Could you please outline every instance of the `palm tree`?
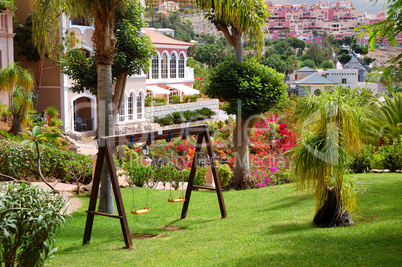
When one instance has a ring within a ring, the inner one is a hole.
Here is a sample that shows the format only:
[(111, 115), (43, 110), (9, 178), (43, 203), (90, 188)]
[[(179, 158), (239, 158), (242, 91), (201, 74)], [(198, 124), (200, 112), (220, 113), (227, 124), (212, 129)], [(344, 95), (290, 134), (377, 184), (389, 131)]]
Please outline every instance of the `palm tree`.
[[(98, 122), (98, 137), (105, 137), (114, 135), (113, 103), (112, 72), (111, 65), (112, 67), (115, 50), (114, 25), (116, 10), (124, 8), (124, 4), (131, 0), (33, 0), (34, 11), (33, 24), (35, 44), (40, 52), (45, 52), (52, 49), (57, 43), (58, 34), (60, 26), (59, 22), (62, 14), (92, 16), (94, 20), (94, 25), (95, 29), (93, 35), (94, 49), (96, 52), (95, 60), (97, 65), (98, 79), (97, 84)], [(108, 169), (105, 163), (102, 170), (99, 211), (106, 213), (113, 214), (114, 212), (113, 198), (110, 178), (108, 174)]]
[(300, 99), (294, 115), (299, 118), (303, 128), (303, 137), (293, 151), (294, 155), (296, 177), (300, 188), (311, 188), (315, 191), (316, 207), (317, 211), (313, 222), (317, 225), (329, 227), (334, 226), (346, 226), (355, 224), (349, 212), (356, 204), (355, 196), (350, 183), (344, 179), (343, 175), (346, 155), (349, 153), (353, 154), (358, 152), (363, 139), (362, 129), (367, 123), (366, 111), (371, 103), (371, 96), (364, 90), (345, 88), (340, 86), (332, 90), (324, 91), (321, 96), (310, 95)]
[(398, 138), (402, 135), (402, 92), (396, 93), (391, 93), (392, 98), (385, 96), (384, 102), (382, 102), (377, 106), (374, 107), (371, 114), (372, 116), (371, 129), (376, 142), (378, 142), (382, 137), (386, 137), (392, 140)]
[(11, 128), (8, 132), (15, 134), (15, 135), (22, 132), (21, 122), (27, 115), (30, 105), (30, 92), (34, 85), (34, 78), (32, 74), (27, 70), (23, 68), (19, 65), (17, 63), (13, 63), (4, 68), (0, 70), (0, 91), (6, 91), (8, 92), (10, 108), (13, 118), (13, 123)]
[(206, 13), (205, 17), (216, 26), (217, 30), (222, 32), (229, 43), (229, 44), (235, 48), (237, 61), (240, 62), (243, 60), (243, 50), (242, 41), (245, 37), (246, 33), (250, 42), (250, 46), (254, 48), (255, 54), (259, 59), (264, 43), (264, 33), (262, 29), (268, 19), (268, 14), (267, 9), (263, 1), (259, 0), (196, 0), (197, 9), (198, 8), (205, 11)]

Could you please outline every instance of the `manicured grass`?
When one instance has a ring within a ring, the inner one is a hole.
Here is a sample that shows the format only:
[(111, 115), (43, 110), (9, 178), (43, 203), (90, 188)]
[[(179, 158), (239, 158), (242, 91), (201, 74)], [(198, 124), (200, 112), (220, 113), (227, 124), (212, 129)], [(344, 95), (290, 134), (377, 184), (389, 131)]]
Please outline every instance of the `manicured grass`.
[[(166, 235), (160, 238), (148, 239), (133, 239), (134, 250), (122, 249), (124, 242), (118, 219), (96, 216), (90, 245), (82, 246), (82, 242), (89, 197), (81, 197), (85, 205), (71, 217), (58, 235), (57, 244), (60, 248), (53, 259), (48, 261), (46, 265), (59, 266), (254, 266), (276, 265), (293, 266), (402, 266), (402, 244), (401, 227), (402, 199), (401, 194), (402, 174), (362, 174), (351, 176), (356, 183), (359, 208), (353, 215), (355, 226), (344, 228), (318, 228), (311, 225), (315, 207), (311, 193), (298, 193), (293, 184), (253, 190), (223, 192), (228, 214), (228, 219), (221, 219), (216, 193), (212, 192), (193, 192), (186, 220), (180, 220), (182, 203), (167, 203), (169, 191), (150, 190), (150, 198), (151, 212), (143, 215), (128, 215), (128, 220), (131, 232), (140, 234)], [(127, 188), (122, 190), (127, 215), (132, 209), (131, 189)], [(136, 189), (137, 206), (144, 206), (146, 189)], [(158, 228), (165, 225), (184, 227), (188, 230), (169, 230)], [(175, 190), (176, 198), (181, 193)]]

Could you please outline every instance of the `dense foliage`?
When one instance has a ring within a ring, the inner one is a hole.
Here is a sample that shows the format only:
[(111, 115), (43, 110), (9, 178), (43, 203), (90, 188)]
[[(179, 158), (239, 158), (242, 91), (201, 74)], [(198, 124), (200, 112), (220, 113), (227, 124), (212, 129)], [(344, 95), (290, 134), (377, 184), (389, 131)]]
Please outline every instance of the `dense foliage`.
[(204, 108), (193, 111), (189, 111), (189, 110), (181, 112), (174, 112), (171, 114), (167, 116), (159, 118), (158, 117), (154, 117), (154, 122), (163, 125), (179, 124), (180, 123), (202, 120), (209, 118), (216, 114), (211, 109), (204, 107)]
[(240, 63), (234, 62), (225, 62), (212, 69), (209, 77), (210, 82), (206, 88), (206, 95), (215, 98), (229, 102), (227, 109), (225, 111), (229, 114), (236, 114), (241, 111), (241, 116), (247, 119), (252, 116), (266, 112), (267, 110), (286, 97), (286, 85), (283, 84), (284, 79), (284, 75), (277, 73), (274, 69), (258, 64), (254, 59), (246, 60)]
[[(39, 177), (36, 152), (33, 148), (27, 147), (17, 142), (4, 140), (0, 140), (0, 173), (2, 173), (16, 178)], [(69, 177), (69, 170), (68, 165), (70, 161), (74, 161), (87, 169), (84, 183), (89, 183), (91, 180), (92, 166), (92, 162), (89, 156), (84, 155), (69, 151), (60, 149), (50, 146), (45, 146), (45, 149), (41, 149), (41, 166), (42, 172), (45, 177), (51, 177), (59, 179), (65, 182), (74, 182), (74, 180)]]
[(20, 184), (16, 183), (4, 183), (0, 185), (0, 253), (1, 265), (10, 266), (43, 266), (45, 260), (53, 254), (55, 250), (51, 248), (55, 246), (55, 235), (59, 227), (65, 221), (63, 213), (65, 202), (61, 196), (53, 194), (38, 187), (34, 187), (24, 183)]

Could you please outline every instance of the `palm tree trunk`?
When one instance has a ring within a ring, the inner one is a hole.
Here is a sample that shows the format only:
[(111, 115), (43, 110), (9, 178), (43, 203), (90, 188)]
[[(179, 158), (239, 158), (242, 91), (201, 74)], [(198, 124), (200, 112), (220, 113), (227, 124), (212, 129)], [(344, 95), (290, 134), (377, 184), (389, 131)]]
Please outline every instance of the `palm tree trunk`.
[(335, 190), (327, 190), (327, 198), (323, 206), (319, 209), (314, 218), (313, 223), (318, 226), (326, 227), (343, 226), (353, 226), (354, 222), (348, 211), (344, 208), (342, 204), (341, 195), (336, 193)]
[[(98, 118), (99, 116), (98, 135), (100, 137), (105, 137), (109, 136), (114, 135), (113, 103), (112, 84), (112, 78), (111, 65), (98, 64), (97, 70), (98, 72)], [(104, 161), (101, 177), (100, 200), (98, 210), (100, 212), (111, 214), (115, 213), (111, 183), (111, 181), (106, 162), (106, 158)]]
[(20, 121), (20, 116), (16, 114), (16, 115), (13, 116), (13, 123), (11, 128), (8, 132), (8, 133), (12, 133), (12, 134), (16, 135), (21, 132), (23, 132), (22, 127)]

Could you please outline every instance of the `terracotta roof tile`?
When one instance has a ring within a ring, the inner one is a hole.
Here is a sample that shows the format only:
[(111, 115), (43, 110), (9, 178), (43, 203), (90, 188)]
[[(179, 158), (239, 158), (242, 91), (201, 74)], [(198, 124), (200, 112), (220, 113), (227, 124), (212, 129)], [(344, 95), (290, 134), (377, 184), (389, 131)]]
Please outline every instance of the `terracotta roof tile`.
[(193, 44), (178, 40), (174, 39), (162, 34), (156, 32), (148, 28), (144, 28), (145, 31), (147, 36), (149, 36), (151, 40), (154, 44), (158, 44), (175, 45), (189, 46), (193, 46)]

